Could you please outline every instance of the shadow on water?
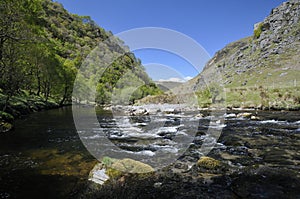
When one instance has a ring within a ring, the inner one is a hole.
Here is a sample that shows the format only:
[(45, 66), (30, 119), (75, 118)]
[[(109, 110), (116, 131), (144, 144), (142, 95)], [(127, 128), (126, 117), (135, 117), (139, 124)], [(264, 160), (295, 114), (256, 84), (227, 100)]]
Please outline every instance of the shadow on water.
[(86, 182), (89, 172), (96, 163), (95, 159), (91, 156), (82, 144), (74, 126), (71, 107), (65, 107), (60, 109), (46, 111), (32, 114), (23, 119), (17, 120), (13, 131), (0, 135), (0, 198), (69, 198)]
[(85, 181), (79, 179), (75, 176), (51, 175), (44, 175), (40, 174), (35, 170), (16, 170), (18, 171), (13, 171), (8, 174), (1, 177), (4, 181), (1, 181), (1, 198), (71, 198), (73, 194), (76, 194), (76, 190), (81, 186), (82, 186)]

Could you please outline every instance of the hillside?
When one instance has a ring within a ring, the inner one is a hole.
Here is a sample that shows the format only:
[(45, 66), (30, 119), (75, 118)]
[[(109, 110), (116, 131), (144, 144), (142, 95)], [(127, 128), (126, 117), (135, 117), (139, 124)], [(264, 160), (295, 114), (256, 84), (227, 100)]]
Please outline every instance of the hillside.
[(167, 81), (155, 81), (155, 83), (161, 90), (165, 92), (170, 90), (183, 84), (183, 82)]
[[(201, 73), (196, 77), (184, 85), (172, 91), (178, 95), (196, 92), (201, 106), (209, 106), (218, 103), (221, 99), (225, 102), (227, 107), (275, 108), (276, 109), (290, 109), (299, 108), (300, 100), (300, 60), (299, 56), (300, 52), (300, 1), (290, 1), (284, 3), (271, 11), (270, 15), (263, 21), (254, 25), (254, 32), (252, 36), (239, 40), (228, 45), (216, 53), (210, 61), (206, 65)], [(217, 87), (221, 91), (213, 92)]]
[[(42, 109), (49, 108), (72, 103), (73, 84), (79, 69), (88, 55), (97, 47), (98, 53), (106, 56), (109, 60), (102, 60), (94, 62), (92, 67), (82, 73), (78, 81), (82, 81), (83, 90), (92, 87), (91, 83), (87, 81), (88, 78), (97, 79), (96, 99), (91, 99), (100, 104), (105, 104), (110, 103), (113, 90), (118, 83), (118, 90), (126, 89), (128, 85), (119, 81), (124, 74), (129, 74), (132, 83), (138, 82), (145, 85), (134, 92), (130, 100), (131, 103), (135, 100), (145, 96), (161, 92), (147, 75), (140, 61), (128, 49), (121, 40), (113, 36), (111, 32), (107, 31), (100, 27), (88, 16), (80, 16), (72, 14), (65, 10), (61, 4), (48, 0), (6, 0), (1, 2), (0, 7), (0, 109), (0, 121), (14, 116), (18, 116)], [(80, 101), (83, 99), (76, 99), (74, 100)], [(102, 48), (98, 49), (101, 43)]]

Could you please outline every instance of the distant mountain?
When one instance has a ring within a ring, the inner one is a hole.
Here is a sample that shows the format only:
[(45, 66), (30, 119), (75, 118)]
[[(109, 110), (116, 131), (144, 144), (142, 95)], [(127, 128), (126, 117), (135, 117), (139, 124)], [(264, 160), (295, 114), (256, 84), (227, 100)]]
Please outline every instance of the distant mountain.
[[(300, 108), (300, 20), (300, 2), (297, 0), (291, 0), (282, 4), (272, 10), (269, 16), (263, 21), (254, 25), (254, 35), (229, 44), (221, 50), (216, 53), (213, 57), (206, 65), (202, 72), (196, 77), (176, 89), (177, 95), (188, 93), (196, 92), (199, 97), (199, 103), (205, 106), (209, 106), (222, 100), (229, 107), (246, 107), (273, 108), (277, 109), (288, 108)], [(220, 92), (214, 92), (217, 86)], [(211, 98), (209, 101), (203, 98)], [(203, 104), (201, 100), (207, 101)], [(214, 97), (212, 95), (219, 95)]]
[(155, 84), (163, 91), (168, 91), (183, 84), (183, 82), (173, 81), (155, 81)]

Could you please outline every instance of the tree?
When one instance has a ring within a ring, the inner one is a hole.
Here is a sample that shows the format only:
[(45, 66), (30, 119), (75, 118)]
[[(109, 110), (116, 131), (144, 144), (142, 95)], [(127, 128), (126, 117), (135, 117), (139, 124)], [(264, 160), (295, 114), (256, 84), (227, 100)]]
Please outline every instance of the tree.
[(20, 0), (12, 1), (14, 0), (3, 0), (0, 6), (0, 74), (1, 78), (0, 83), (0, 87), (6, 96), (5, 104), (3, 110), (7, 109), (7, 105), (10, 98), (17, 93), (24, 80), (25, 75), (23, 66), (28, 64), (24, 60), (25, 54), (26, 44), (31, 35), (30, 28), (25, 20), (26, 13), (22, 9), (23, 2)]

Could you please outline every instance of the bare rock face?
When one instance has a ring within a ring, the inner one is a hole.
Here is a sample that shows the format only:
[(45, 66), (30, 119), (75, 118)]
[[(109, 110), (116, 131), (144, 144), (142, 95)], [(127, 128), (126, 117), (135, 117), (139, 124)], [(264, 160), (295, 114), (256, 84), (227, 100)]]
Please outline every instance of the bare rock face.
[(268, 51), (263, 55), (266, 56), (271, 53), (276, 54), (281, 54), (284, 48), (292, 48), (292, 44), (300, 40), (299, 28), (300, 10), (300, 3), (296, 1), (283, 2), (284, 3), (278, 7), (273, 9), (268, 17), (262, 22), (258, 26), (256, 30), (260, 29), (261, 33), (259, 36), (258, 41), (260, 47), (262, 51)]
[[(251, 84), (255, 85), (254, 81), (249, 81), (246, 79), (241, 80), (240, 75), (245, 74), (250, 71), (256, 71), (256, 77), (262, 76), (265, 74), (259, 72), (269, 68), (273, 70), (289, 67), (290, 70), (300, 70), (300, 63), (299, 59), (300, 49), (300, 2), (296, 0), (290, 0), (292, 1), (285, 2), (276, 8), (272, 9), (271, 13), (261, 22), (255, 24), (253, 35), (229, 44), (215, 54), (213, 58), (206, 64), (203, 70), (198, 76), (181, 86), (182, 90), (186, 90), (192, 87), (193, 91), (205, 88), (208, 85), (214, 83), (226, 85), (230, 85), (247, 86)], [(268, 76), (268, 81), (273, 82), (273, 81), (277, 82), (278, 76), (272, 75), (274, 76)]]
[[(261, 22), (254, 24), (253, 34), (248, 37), (229, 44), (215, 54), (212, 59), (208, 61), (203, 70), (199, 75), (176, 89), (172, 90), (177, 96), (182, 96), (188, 99), (193, 97), (189, 95), (185, 93), (196, 93), (198, 99), (198, 104), (203, 107), (208, 106), (227, 106), (228, 108), (241, 107), (245, 108), (272, 109), (280, 110), (282, 109), (297, 110), (299, 107), (298, 99), (299, 95), (296, 91), (300, 81), (300, 60), (299, 56), (300, 52), (300, 1), (288, 1), (273, 9), (267, 17)], [(212, 94), (209, 100), (205, 99), (205, 91), (209, 91)], [(286, 92), (283, 88), (289, 88), (290, 96), (282, 97)], [(273, 89), (281, 89), (276, 91), (277, 95), (272, 95)]]

